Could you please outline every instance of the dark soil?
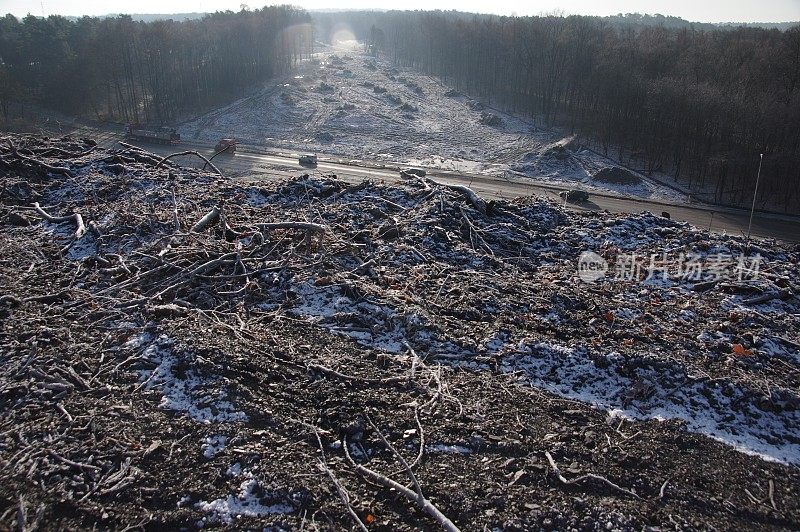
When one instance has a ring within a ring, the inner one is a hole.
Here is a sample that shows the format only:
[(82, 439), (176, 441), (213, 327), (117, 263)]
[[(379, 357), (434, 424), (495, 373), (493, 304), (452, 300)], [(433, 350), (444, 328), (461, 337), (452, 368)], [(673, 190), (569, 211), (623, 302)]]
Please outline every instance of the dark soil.
[[(463, 530), (799, 529), (800, 473), (797, 468), (798, 364), (798, 250), (776, 242), (746, 243), (649, 215), (595, 217), (562, 211), (556, 204), (527, 199), (491, 204), (483, 212), (462, 193), (418, 179), (396, 188), (303, 177), (285, 183), (247, 183), (189, 169), (129, 147), (108, 152), (85, 140), (8, 137), (14, 146), (0, 143), (0, 363), (0, 528), (53, 529), (351, 529), (357, 527), (330, 476), (349, 493), (349, 506), (369, 530), (437, 529), (437, 524), (411, 501), (360, 476), (342, 450), (346, 445), (355, 461), (409, 486), (407, 471), (379, 437), (383, 435), (411, 465), (426, 498)], [(581, 284), (574, 266), (584, 246), (595, 244), (609, 258), (624, 251), (760, 252), (765, 262), (758, 280), (642, 284), (642, 279)], [(51, 217), (79, 213), (89, 229), (76, 238), (74, 221), (46, 222), (31, 206), (36, 201)], [(708, 417), (719, 440), (752, 442), (749, 455), (704, 434), (700, 421)], [(326, 229), (277, 229), (261, 225), (288, 221), (321, 223)], [(188, 230), (216, 205), (223, 215), (200, 232)], [(589, 473), (605, 478), (562, 483), (544, 453), (549, 453), (568, 482)], [(600, 377), (623, 391), (605, 396), (589, 382)], [(680, 414), (664, 421), (654, 419), (666, 404)], [(208, 443), (227, 437), (217, 452)], [(781, 297), (752, 302), (777, 290)], [(574, 350), (556, 359), (560, 346)]]

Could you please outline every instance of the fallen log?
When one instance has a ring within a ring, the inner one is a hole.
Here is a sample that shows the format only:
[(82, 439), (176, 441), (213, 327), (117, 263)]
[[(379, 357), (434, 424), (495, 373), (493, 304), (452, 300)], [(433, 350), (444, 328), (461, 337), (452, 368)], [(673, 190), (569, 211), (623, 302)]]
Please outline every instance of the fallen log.
[(486, 214), (487, 210), (487, 203), (481, 198), (473, 190), (466, 186), (462, 185), (448, 184), (436, 181), (425, 176), (424, 180), (434, 185), (446, 188), (465, 195), (474, 208), (483, 214)]
[[(210, 211), (199, 220), (195, 224), (191, 229), (191, 232), (196, 233), (204, 231), (208, 227), (215, 224), (219, 221), (221, 212), (219, 206), (214, 206)], [(175, 218), (177, 221), (177, 214)]]

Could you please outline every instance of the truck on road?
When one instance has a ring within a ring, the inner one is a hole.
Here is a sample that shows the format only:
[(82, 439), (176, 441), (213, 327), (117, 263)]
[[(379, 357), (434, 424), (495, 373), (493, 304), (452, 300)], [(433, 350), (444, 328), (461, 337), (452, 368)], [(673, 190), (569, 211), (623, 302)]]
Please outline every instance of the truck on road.
[(165, 144), (175, 144), (180, 142), (180, 136), (174, 128), (164, 126), (152, 129), (146, 129), (136, 125), (127, 123), (125, 133), (126, 138), (135, 140)]
[(235, 153), (237, 146), (237, 141), (233, 138), (223, 138), (216, 144), (215, 149), (216, 152), (221, 153), (232, 155)]
[(317, 156), (314, 154), (304, 154), (299, 156), (299, 161), (300, 165), (309, 166), (316, 166), (318, 161), (317, 160)]

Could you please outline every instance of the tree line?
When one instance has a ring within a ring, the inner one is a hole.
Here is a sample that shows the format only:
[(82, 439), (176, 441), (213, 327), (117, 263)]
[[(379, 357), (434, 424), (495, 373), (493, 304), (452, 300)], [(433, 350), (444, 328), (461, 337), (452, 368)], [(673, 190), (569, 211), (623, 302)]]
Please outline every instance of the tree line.
[(83, 17), (74, 20), (59, 16), (41, 17), (28, 16), (20, 20), (10, 14), (0, 19), (0, 111), (8, 122), (12, 102), (32, 103), (70, 114), (90, 114), (102, 120), (115, 120), (139, 123), (168, 123), (183, 113), (197, 110), (237, 97), (248, 86), (287, 71), (312, 50), (313, 33), (308, 12), (288, 6), (273, 6), (253, 11), (219, 12), (194, 20), (160, 20), (149, 22), (135, 21), (127, 15), (110, 18)]
[(715, 201), (746, 205), (751, 201), (761, 152), (764, 156), (758, 203), (800, 213), (800, 26), (785, 30), (745, 27), (698, 28), (643, 24), (641, 17), (625, 20), (578, 16), (504, 17), (447, 12), (355, 12), (314, 16), (320, 28), (348, 25), (358, 38), (369, 41), (374, 34), (381, 35), (383, 51), (390, 60), (439, 77), (460, 91), (512, 111), (527, 114), (544, 127), (556, 125), (581, 134), (596, 149), (644, 172), (660, 172), (702, 190), (711, 190)]

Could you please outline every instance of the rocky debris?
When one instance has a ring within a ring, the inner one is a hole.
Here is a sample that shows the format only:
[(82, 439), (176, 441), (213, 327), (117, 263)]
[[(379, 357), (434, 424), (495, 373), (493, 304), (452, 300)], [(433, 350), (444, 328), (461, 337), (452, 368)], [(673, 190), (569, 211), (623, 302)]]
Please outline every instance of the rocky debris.
[[(0, 405), (0, 522), (4, 526), (62, 528), (299, 528), (304, 525), (412, 530), (450, 521), (462, 529), (637, 529), (669, 523), (678, 528), (797, 528), (800, 524), (799, 345), (799, 250), (776, 242), (715, 235), (652, 214), (608, 215), (571, 213), (550, 202), (529, 198), (486, 203), (468, 190), (412, 175), (398, 187), (305, 176), (277, 183), (248, 182), (187, 168), (129, 145), (109, 151), (77, 138), (7, 137), (0, 144), (1, 287), (0, 292)], [(589, 282), (582, 281), (587, 252), (609, 269)]]
[(501, 117), (495, 114), (484, 111), (482, 111), (479, 119), (479, 123), (485, 125), (495, 127), (501, 126), (503, 122)]

